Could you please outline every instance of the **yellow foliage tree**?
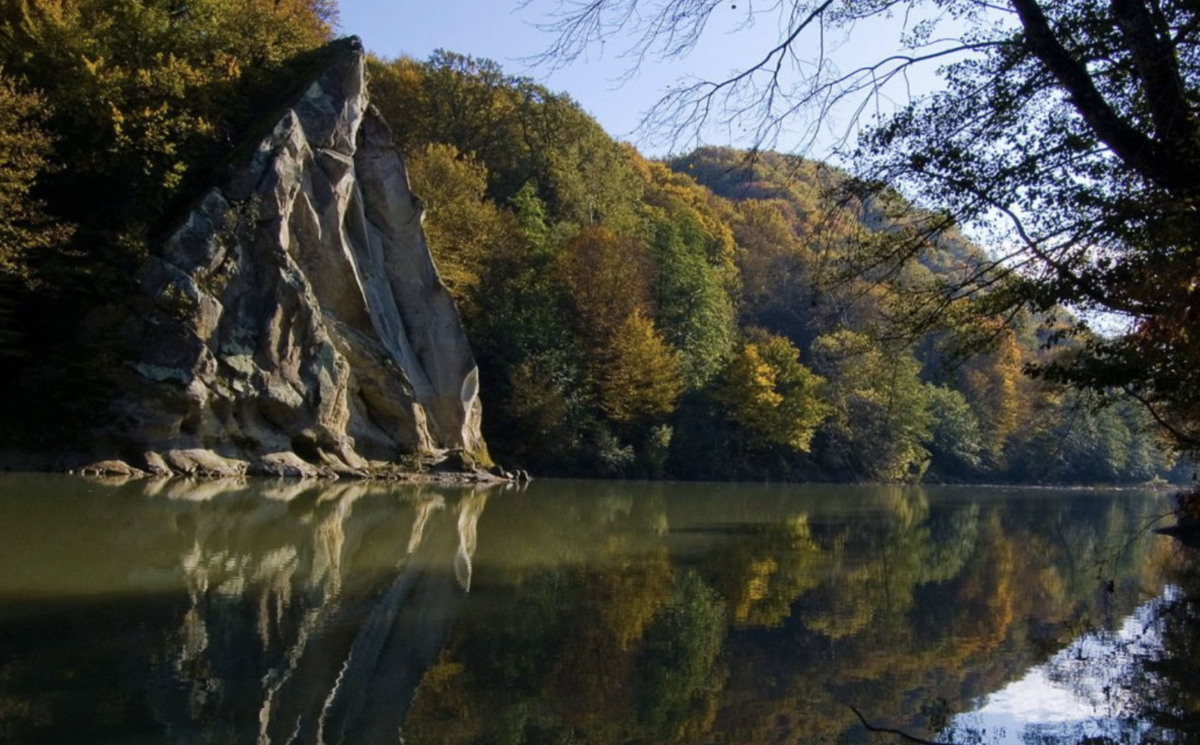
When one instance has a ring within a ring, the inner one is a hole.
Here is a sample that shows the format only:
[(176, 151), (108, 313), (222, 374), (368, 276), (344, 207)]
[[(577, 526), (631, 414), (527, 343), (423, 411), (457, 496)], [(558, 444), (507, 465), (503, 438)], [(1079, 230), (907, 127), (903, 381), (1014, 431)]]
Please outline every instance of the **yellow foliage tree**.
[(511, 216), (500, 211), (485, 195), (487, 180), (487, 168), (470, 156), (464, 156), (452, 145), (430, 143), (409, 157), (407, 164), (412, 187), (427, 209), (425, 231), (441, 277), (464, 315), (471, 316), (477, 311), (481, 277), (490, 253), (512, 237), (517, 228)]
[(69, 235), (69, 227), (54, 224), (44, 212), (44, 205), (30, 194), (38, 176), (50, 167), (48, 160), (52, 145), (50, 136), (41, 128), (45, 98), (36, 92), (21, 91), (6, 76), (0, 67), (0, 273), (28, 280), (27, 254), (63, 240)]
[(801, 452), (808, 452), (816, 428), (831, 414), (831, 407), (819, 396), (824, 380), (800, 363), (798, 350), (784, 337), (758, 332), (745, 342), (727, 369), (723, 383), (717, 390), (717, 399), (728, 408), (729, 416), (765, 442), (787, 446)]
[(653, 269), (645, 247), (641, 241), (616, 235), (604, 227), (592, 226), (584, 229), (568, 243), (561, 260), (561, 273), (576, 307), (581, 334), (595, 350), (606, 347), (634, 312), (647, 313), (649, 305), (649, 277)]
[(602, 408), (612, 420), (623, 423), (663, 421), (673, 411), (683, 387), (680, 370), (678, 354), (663, 341), (650, 320), (640, 311), (634, 311), (625, 321), (602, 354), (606, 361), (600, 368), (598, 375)]
[(1033, 400), (1032, 383), (1024, 374), (1025, 354), (1012, 330), (1003, 329), (994, 350), (977, 356), (968, 363), (964, 374), (965, 394), (972, 403), (983, 429), (985, 447), (994, 460), (1001, 461), (1006, 445), (1030, 420)]

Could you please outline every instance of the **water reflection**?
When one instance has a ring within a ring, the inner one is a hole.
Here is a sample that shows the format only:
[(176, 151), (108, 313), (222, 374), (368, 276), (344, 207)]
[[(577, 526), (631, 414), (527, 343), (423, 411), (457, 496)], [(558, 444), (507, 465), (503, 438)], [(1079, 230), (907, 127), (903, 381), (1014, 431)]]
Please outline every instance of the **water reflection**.
[[(1084, 679), (1066, 661), (1078, 656), (1079, 638), (1118, 640), (1124, 619), (1138, 607), (1161, 618), (1195, 618), (1196, 587), (1173, 574), (1174, 592), (1157, 601), (1163, 582), (1156, 569), (1174, 560), (1169, 540), (1147, 537), (1128, 542), (1154, 508), (1148, 495), (827, 487), (796, 488), (538, 483), (523, 491), (286, 482), (131, 482), (119, 485), (40, 477), (0, 479), (0, 742), (69, 741), (307, 743), (510, 743), (856, 742), (868, 737), (847, 706), (853, 704), (877, 723), (931, 738), (950, 721), (959, 740), (989, 740), (960, 715), (1038, 666), (1047, 679)], [(1185, 675), (1198, 670), (1194, 639), (1164, 620), (1108, 686), (1155, 693), (1123, 698), (1116, 718), (1133, 723), (1134, 741), (1177, 728), (1190, 699)], [(1051, 741), (1045, 718), (1024, 739)]]

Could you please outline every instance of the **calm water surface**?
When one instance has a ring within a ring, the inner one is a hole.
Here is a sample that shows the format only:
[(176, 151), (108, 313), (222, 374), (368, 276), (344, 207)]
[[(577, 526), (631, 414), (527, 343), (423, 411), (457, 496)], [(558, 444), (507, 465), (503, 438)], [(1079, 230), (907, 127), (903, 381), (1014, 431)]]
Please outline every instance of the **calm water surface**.
[(1166, 500), (1150, 493), (952, 488), (678, 485), (539, 481), (525, 487), (487, 489), (259, 481), (106, 483), (61, 476), (0, 476), (0, 743), (576, 743), (792, 743), (869, 741), (851, 705), (875, 725), (961, 742), (1076, 742), (1090, 734), (1141, 742), (1186, 740), (1164, 720), (1171, 678), (1193, 674), (1147, 667), (1178, 659), (1176, 628), (1164, 621), (1192, 592), (1171, 573), (1179, 554), (1169, 541), (1143, 532)]

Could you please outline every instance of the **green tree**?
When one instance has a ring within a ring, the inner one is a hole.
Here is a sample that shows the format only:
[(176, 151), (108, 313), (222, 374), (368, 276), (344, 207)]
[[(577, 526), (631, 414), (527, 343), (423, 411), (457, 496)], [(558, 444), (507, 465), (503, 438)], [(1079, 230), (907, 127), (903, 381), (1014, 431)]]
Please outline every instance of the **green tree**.
[(717, 269), (707, 262), (696, 224), (686, 219), (677, 219), (668, 216), (653, 223), (654, 235), (650, 251), (657, 270), (652, 290), (658, 311), (657, 316), (665, 337), (681, 354), (683, 381), (690, 390), (700, 388), (717, 374), (732, 349), (735, 334), (733, 305), (724, 289)]
[(932, 421), (927, 386), (918, 379), (919, 365), (909, 352), (902, 350), (887, 353), (866, 335), (857, 331), (842, 330), (819, 337), (812, 348), (813, 367), (828, 380), (827, 395), (834, 410), (828, 424), (822, 431), (826, 438), (821, 449), (823, 457), (828, 466), (860, 479), (894, 482), (919, 479), (929, 465), (929, 453), (924, 445), (930, 441)]
[(928, 448), (931, 455), (931, 471), (942, 477), (970, 477), (982, 462), (981, 454), (984, 450), (984, 438), (977, 418), (966, 398), (958, 391), (948, 387), (928, 385), (927, 389), (932, 419), (931, 437)]

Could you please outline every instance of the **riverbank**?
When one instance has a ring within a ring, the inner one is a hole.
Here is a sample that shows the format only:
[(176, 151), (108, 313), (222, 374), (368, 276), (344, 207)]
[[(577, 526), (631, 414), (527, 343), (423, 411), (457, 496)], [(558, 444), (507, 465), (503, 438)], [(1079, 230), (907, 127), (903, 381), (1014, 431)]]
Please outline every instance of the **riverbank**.
[(179, 477), (205, 479), (219, 479), (255, 476), (310, 480), (330, 480), (343, 479), (408, 482), (465, 483), (500, 483), (531, 480), (525, 471), (509, 472), (495, 466), (486, 468), (465, 451), (454, 450), (410, 456), (398, 462), (366, 461), (353, 466), (331, 460), (318, 463), (309, 462), (290, 452), (269, 453), (250, 460), (226, 457), (207, 449), (181, 449), (159, 452), (149, 451), (136, 460), (116, 458), (99, 459), (78, 452), (46, 453), (0, 449), (0, 471), (62, 473), (87, 476), (130, 479), (145, 478), (153, 479)]

